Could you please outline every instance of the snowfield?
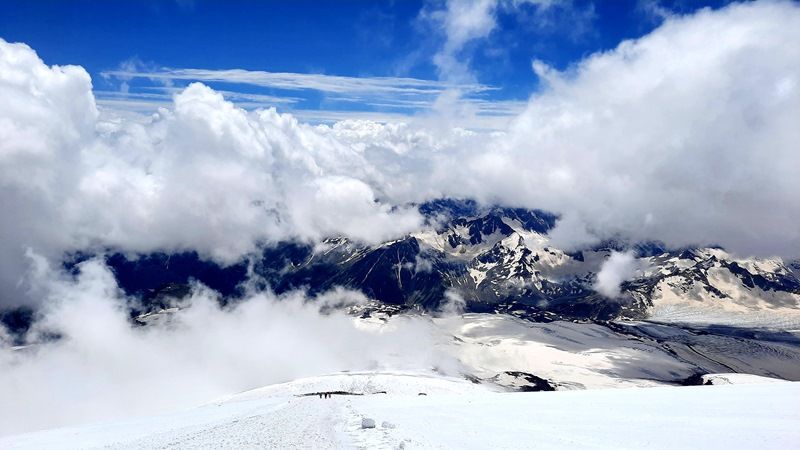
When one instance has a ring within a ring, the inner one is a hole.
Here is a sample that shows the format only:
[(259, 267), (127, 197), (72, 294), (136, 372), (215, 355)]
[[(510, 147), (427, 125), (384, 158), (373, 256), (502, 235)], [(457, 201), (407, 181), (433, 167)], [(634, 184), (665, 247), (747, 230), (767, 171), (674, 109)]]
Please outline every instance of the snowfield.
[[(86, 448), (364, 448), (374, 449), (423, 448), (485, 449), (490, 448), (646, 448), (669, 449), (792, 448), (800, 439), (800, 383), (771, 381), (731, 374), (724, 376), (733, 384), (740, 378), (750, 384), (547, 392), (513, 393), (459, 379), (419, 373), (344, 373), (304, 379), (241, 393), (193, 409), (145, 418), (29, 433), (0, 439), (0, 447), (12, 449)], [(345, 391), (360, 395), (335, 395), (325, 400), (314, 393), (325, 391)], [(362, 428), (371, 421), (375, 428)]]
[(435, 328), (451, 338), (440, 346), (449, 354), (455, 355), (469, 372), (484, 379), (509, 370), (531, 373), (554, 383), (558, 390), (579, 389), (649, 387), (678, 383), (697, 372), (697, 367), (702, 367), (704, 373), (745, 373), (800, 381), (800, 351), (795, 334), (787, 333), (788, 342), (762, 339), (758, 340), (701, 332), (663, 324), (629, 321), (617, 323), (619, 331), (597, 324), (557, 321), (549, 323), (535, 323), (500, 314), (465, 314), (457, 317), (434, 319)]

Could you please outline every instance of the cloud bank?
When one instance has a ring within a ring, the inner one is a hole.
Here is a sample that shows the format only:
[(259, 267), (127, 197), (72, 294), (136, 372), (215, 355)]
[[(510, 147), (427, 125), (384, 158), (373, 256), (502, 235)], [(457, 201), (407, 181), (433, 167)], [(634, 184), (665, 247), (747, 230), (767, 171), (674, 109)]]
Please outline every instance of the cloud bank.
[[(326, 236), (344, 235), (374, 243), (421, 227), (422, 219), (416, 210), (384, 200), (392, 192), (412, 189), (402, 176), (392, 176), (405, 168), (391, 162), (416, 145), (432, 148), (425, 136), (404, 132), (402, 126), (374, 127), (345, 123), (332, 127), (313, 127), (272, 109), (249, 112), (237, 107), (206, 86), (194, 83), (174, 96), (173, 105), (148, 117), (109, 114), (101, 116), (96, 108), (88, 74), (80, 67), (48, 67), (26, 45), (0, 42), (0, 92), (5, 100), (0, 108), (0, 180), (4, 210), (14, 212), (0, 217), (4, 238), (0, 244), (0, 266), (3, 286), (2, 303), (11, 304), (25, 296), (23, 253), (29, 248), (56, 262), (65, 251), (110, 247), (132, 252), (195, 250), (222, 263), (234, 262), (261, 244), (287, 239), (318, 240)], [(392, 165), (384, 169), (374, 164)]]
[(753, 2), (667, 19), (662, 26), (642, 38), (621, 43), (617, 48), (590, 56), (561, 73), (536, 60), (532, 66), (547, 86), (532, 97), (526, 109), (492, 150), (474, 154), (465, 164), (464, 179), (476, 181), (461, 192), (481, 192), (484, 198), (549, 209), (563, 214), (555, 234), (564, 246), (622, 234), (634, 240), (657, 239), (674, 246), (719, 244), (733, 251), (748, 254), (796, 256), (800, 253), (800, 203), (796, 198), (800, 182), (795, 173), (800, 164), (798, 118), (800, 114), (800, 5), (788, 2)]
[[(130, 253), (193, 250), (224, 264), (234, 262), (264, 244), (287, 239), (314, 241), (337, 234), (372, 243), (399, 236), (422, 226), (422, 217), (408, 204), (442, 196), (469, 197), (485, 202), (546, 209), (562, 215), (553, 235), (556, 245), (573, 248), (605, 238), (621, 236), (633, 240), (659, 240), (671, 246), (718, 244), (740, 254), (800, 256), (800, 211), (797, 143), (800, 139), (800, 5), (769, 1), (741, 4), (669, 18), (651, 34), (588, 57), (561, 73), (536, 60), (532, 67), (545, 84), (502, 134), (467, 130), (455, 123), (421, 115), (405, 124), (347, 120), (328, 126), (312, 126), (273, 109), (243, 110), (203, 84), (192, 84), (174, 94), (172, 104), (147, 117), (97, 109), (88, 74), (78, 66), (46, 66), (29, 46), (0, 41), (0, 185), (5, 214), (0, 218), (0, 281), (3, 305), (36, 301), (26, 277), (25, 251), (29, 248), (56, 264), (67, 251), (112, 248)], [(469, 23), (453, 22), (448, 52), (457, 55), (466, 42), (492, 32), (495, 3), (486, 1)]]
[(398, 318), (389, 325), (356, 326), (355, 319), (336, 309), (320, 314), (327, 304), (355, 304), (364, 300), (362, 294), (336, 290), (313, 300), (298, 292), (278, 297), (266, 292), (251, 292), (232, 308), (219, 308), (215, 292), (195, 285), (192, 295), (170, 319), (141, 327), (131, 327), (124, 306), (127, 300), (118, 289), (113, 274), (100, 259), (83, 263), (76, 279), (50, 269), (44, 258), (33, 256), (47, 305), (30, 336), (35, 341), (40, 333), (58, 334), (62, 338), (16, 351), (0, 345), (0, 434), (172, 410), (197, 405), (231, 393), (303, 377), (348, 370), (408, 369), (429, 371), (433, 368), (456, 375), (459, 363), (437, 349), (438, 337), (423, 319)]

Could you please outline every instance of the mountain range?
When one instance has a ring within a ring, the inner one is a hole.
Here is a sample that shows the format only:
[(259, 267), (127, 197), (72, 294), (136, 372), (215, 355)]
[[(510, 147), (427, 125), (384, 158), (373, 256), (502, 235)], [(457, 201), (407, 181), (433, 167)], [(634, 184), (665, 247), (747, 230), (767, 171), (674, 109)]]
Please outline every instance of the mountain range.
[[(265, 247), (261, 254), (226, 268), (205, 260), (193, 253), (159, 254), (130, 257), (114, 252), (106, 259), (126, 293), (143, 298), (143, 303), (135, 306), (132, 311), (138, 315), (167, 307), (171, 298), (186, 296), (192, 279), (219, 291), (226, 302), (240, 294), (246, 278), (279, 294), (302, 288), (313, 296), (339, 286), (357, 290), (373, 301), (370, 309), (436, 311), (455, 298), (464, 312), (504, 312), (535, 321), (569, 320), (584, 321), (606, 321), (618, 319), (661, 319), (670, 321), (733, 324), (744, 321), (763, 326), (777, 323), (800, 324), (800, 262), (773, 258), (736, 258), (720, 248), (689, 248), (671, 249), (657, 242), (631, 243), (616, 239), (579, 250), (564, 250), (552, 245), (549, 234), (559, 217), (545, 211), (498, 207), (481, 207), (475, 201), (443, 199), (418, 205), (426, 220), (425, 228), (397, 239), (372, 245), (332, 236), (317, 244), (289, 241)], [(610, 254), (625, 251), (634, 255), (636, 270), (631, 278), (621, 282), (619, 295), (612, 299), (596, 291), (597, 276)], [(67, 267), (82, 259), (76, 256)]]

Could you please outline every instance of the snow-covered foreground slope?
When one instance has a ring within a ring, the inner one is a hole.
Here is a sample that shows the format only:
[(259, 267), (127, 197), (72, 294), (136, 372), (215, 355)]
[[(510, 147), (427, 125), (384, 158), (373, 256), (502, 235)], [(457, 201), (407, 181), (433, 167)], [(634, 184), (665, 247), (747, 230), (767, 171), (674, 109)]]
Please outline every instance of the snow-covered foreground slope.
[[(463, 387), (477, 388), (464, 379), (476, 381), (481, 389), (560, 390), (669, 386), (700, 383), (702, 374), (749, 374), (800, 381), (800, 337), (795, 333), (753, 329), (725, 328), (690, 329), (675, 325), (638, 321), (598, 323), (553, 322), (537, 323), (504, 314), (471, 314), (440, 317), (406, 314), (362, 318), (347, 316), (291, 316), (298, 326), (275, 334), (225, 333), (203, 321), (196, 334), (159, 334), (152, 344), (102, 347), (80, 346), (51, 355), (69, 355), (67, 366), (64, 359), (44, 358), (51, 347), (32, 348), (15, 353), (0, 389), (0, 436), (50, 428), (83, 425), (100, 420), (120, 420), (137, 416), (148, 416), (192, 407), (218, 397), (257, 387), (346, 370), (386, 371), (391, 370), (429, 371), (454, 377), (460, 382), (425, 382), (427, 392), (460, 393)], [(382, 383), (380, 377), (356, 378), (352, 375), (327, 378), (327, 389), (371, 394), (383, 390), (397, 394), (418, 394), (415, 376)], [(312, 392), (317, 388), (299, 382), (249, 393), (260, 397), (272, 391), (282, 395)], [(203, 342), (178, 358), (174, 338)], [(264, 326), (262, 320), (247, 321), (260, 330)], [(312, 329), (329, 330), (322, 336), (306, 331)], [(193, 354), (199, 355), (196, 361), (182, 359)], [(242, 322), (222, 322), (239, 327)], [(85, 355), (102, 357), (87, 360)], [(143, 327), (136, 333), (154, 329)]]
[[(1, 448), (365, 448), (659, 448), (789, 448), (800, 440), (800, 384), (787, 382), (716, 386), (672, 387), (641, 389), (519, 393), (502, 392), (459, 379), (407, 373), (358, 373), (309, 378), (242, 393), (190, 410), (140, 419), (37, 432), (0, 439)], [(322, 391), (346, 391), (361, 395), (334, 395), (329, 399), (301, 395)], [(376, 428), (363, 428), (364, 418), (373, 420)]]

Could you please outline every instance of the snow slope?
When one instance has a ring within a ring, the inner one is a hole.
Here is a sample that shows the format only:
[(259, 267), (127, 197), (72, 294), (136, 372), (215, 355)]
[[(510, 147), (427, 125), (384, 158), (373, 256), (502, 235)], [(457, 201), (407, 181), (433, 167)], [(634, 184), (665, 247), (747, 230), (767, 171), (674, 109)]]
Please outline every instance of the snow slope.
[(679, 382), (696, 373), (738, 372), (800, 381), (800, 348), (795, 342), (778, 342), (688, 330), (674, 326), (641, 322), (623, 322), (612, 328), (597, 324), (560, 321), (548, 323), (536, 323), (501, 314), (465, 314), (461, 316), (434, 319), (436, 328), (453, 337), (446, 345), (446, 352), (456, 356), (469, 372), (485, 379), (505, 371), (527, 372), (550, 381), (560, 390), (580, 388), (643, 387)]
[(652, 343), (632, 339), (628, 336), (618, 334), (603, 326), (594, 324), (577, 324), (570, 322), (535, 323), (500, 314), (466, 314), (459, 317), (436, 319), (437, 325), (457, 338), (448, 350), (478, 376), (487, 377), (509, 370), (527, 372), (555, 382), (559, 389), (586, 388), (638, 387), (659, 385), (658, 381), (685, 378), (692, 374), (692, 366), (676, 358)]
[[(310, 378), (242, 393), (194, 409), (139, 419), (38, 432), (1, 438), (0, 448), (302, 448), (632, 448), (790, 448), (800, 440), (800, 384), (791, 382), (718, 386), (664, 387), (645, 389), (518, 393), (505, 393), (458, 379), (407, 373), (359, 373)], [(366, 395), (335, 395), (329, 399), (297, 394), (348, 389)], [(373, 419), (377, 427), (362, 429), (363, 418)]]

